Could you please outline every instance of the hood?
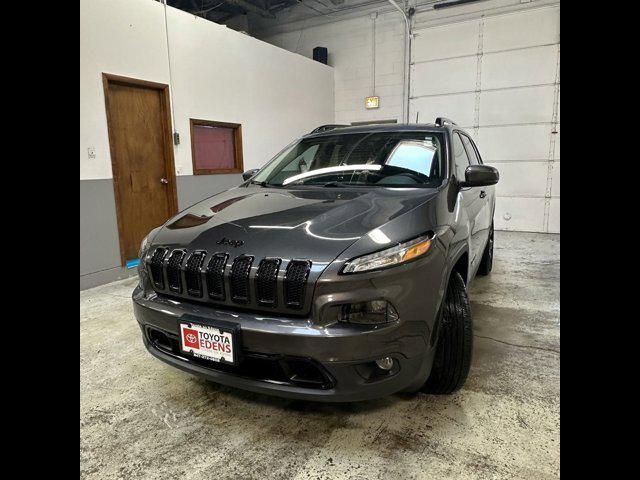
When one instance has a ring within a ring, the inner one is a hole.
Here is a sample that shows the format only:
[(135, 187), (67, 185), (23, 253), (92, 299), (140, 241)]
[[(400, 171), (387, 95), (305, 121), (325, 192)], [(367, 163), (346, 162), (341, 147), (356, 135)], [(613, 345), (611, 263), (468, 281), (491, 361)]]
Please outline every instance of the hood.
[(244, 254), (253, 255), (257, 258), (276, 257), (287, 259), (310, 259), (314, 264), (329, 263), (347, 248), (369, 232), (424, 203), (437, 194), (436, 189), (376, 188), (267, 188), (250, 186), (235, 188), (209, 198), (183, 211), (165, 223), (153, 239), (152, 245), (184, 248), (188, 250), (227, 251), (233, 256)]

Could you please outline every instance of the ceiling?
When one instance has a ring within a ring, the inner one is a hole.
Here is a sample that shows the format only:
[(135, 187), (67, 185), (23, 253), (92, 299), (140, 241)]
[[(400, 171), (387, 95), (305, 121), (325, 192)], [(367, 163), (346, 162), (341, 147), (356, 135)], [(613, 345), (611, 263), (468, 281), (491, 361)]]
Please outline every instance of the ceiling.
[[(302, 2), (298, 0), (167, 0), (168, 5), (218, 23), (223, 23), (238, 15), (255, 14), (265, 18), (275, 18), (275, 14), (284, 9), (295, 5)], [(334, 4), (345, 0), (327, 0)]]

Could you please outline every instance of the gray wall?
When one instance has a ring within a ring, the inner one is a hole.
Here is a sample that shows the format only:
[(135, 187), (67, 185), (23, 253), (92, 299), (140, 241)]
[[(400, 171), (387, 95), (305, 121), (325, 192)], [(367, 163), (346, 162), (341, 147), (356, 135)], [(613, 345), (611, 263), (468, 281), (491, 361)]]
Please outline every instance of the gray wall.
[[(101, 179), (97, 180), (80, 180), (80, 289), (82, 290), (137, 274), (135, 269), (128, 270), (120, 266), (120, 257), (119, 242), (113, 183), (112, 179)], [(177, 176), (177, 190), (179, 211), (205, 198), (238, 185), (242, 182), (241, 174), (225, 175)]]

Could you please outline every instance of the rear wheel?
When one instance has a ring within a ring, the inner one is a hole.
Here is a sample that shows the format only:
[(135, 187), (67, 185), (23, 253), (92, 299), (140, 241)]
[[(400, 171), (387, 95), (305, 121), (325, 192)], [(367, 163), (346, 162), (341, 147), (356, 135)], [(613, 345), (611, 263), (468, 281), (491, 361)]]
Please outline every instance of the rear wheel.
[(492, 268), (493, 261), (494, 239), (494, 229), (493, 222), (490, 228), (489, 237), (482, 257), (481, 262), (478, 268), (478, 275), (485, 276), (491, 272)]
[(440, 394), (449, 394), (461, 388), (467, 378), (471, 362), (473, 341), (472, 318), (466, 289), (461, 275), (457, 272), (452, 272), (443, 306), (439, 327), (440, 331), (433, 366), (430, 375), (422, 389), (425, 393)]

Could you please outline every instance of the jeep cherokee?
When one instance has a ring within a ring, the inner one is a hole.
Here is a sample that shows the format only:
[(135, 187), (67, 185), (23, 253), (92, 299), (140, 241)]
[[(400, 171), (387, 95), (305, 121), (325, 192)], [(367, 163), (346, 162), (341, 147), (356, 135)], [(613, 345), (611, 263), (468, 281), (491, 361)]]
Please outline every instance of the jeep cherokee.
[(221, 384), (292, 398), (326, 401), (356, 401), (380, 397), (401, 391), (449, 393), (461, 388), (469, 372), (472, 350), (472, 321), (466, 288), (476, 274), (485, 275), (491, 271), (493, 258), (494, 185), (500, 177), (495, 168), (484, 165), (472, 139), (452, 121), (439, 117), (434, 124), (347, 126), (322, 126), (288, 146), (261, 169), (245, 172), (242, 185), (206, 199), (180, 213), (149, 233), (140, 245), (139, 284), (133, 293), (134, 311), (148, 352), (166, 363)]

